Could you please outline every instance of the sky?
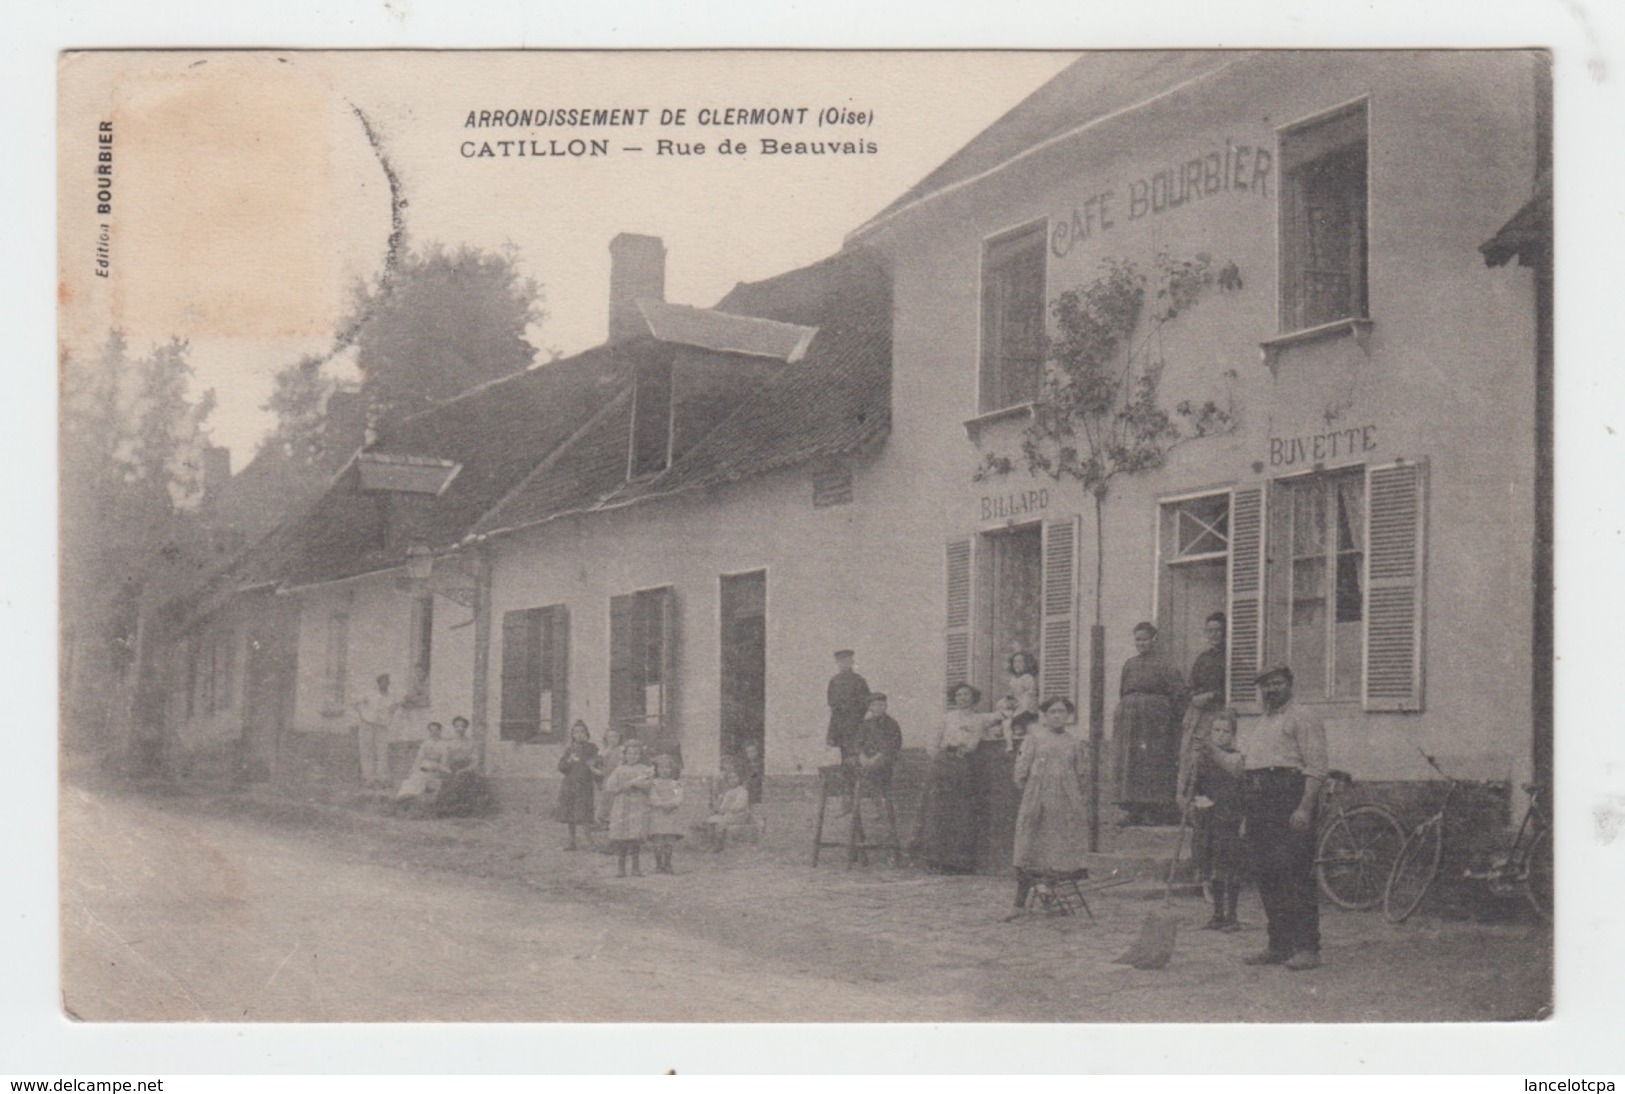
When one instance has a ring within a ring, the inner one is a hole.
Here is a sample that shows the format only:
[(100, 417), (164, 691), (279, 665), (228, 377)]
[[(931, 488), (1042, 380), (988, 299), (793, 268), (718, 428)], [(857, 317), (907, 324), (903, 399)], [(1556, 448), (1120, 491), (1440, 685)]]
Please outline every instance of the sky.
[[(844, 238), (1065, 65), (1072, 55), (1041, 52), (941, 52), (345, 53), (283, 51), (236, 53), (105, 53), (66, 55), (60, 67), (63, 340), (72, 352), (93, 349), (114, 324), (125, 330), (136, 353), (176, 336), (190, 341), (196, 391), (213, 388), (219, 401), (208, 428), (240, 469), (273, 419), (262, 409), (274, 371), (306, 354), (328, 355), (356, 280), (378, 275), (391, 232), (389, 165), (399, 187), (409, 243), (515, 249), (520, 270), (542, 285), (546, 320), (529, 334), (541, 354), (578, 352), (604, 340), (611, 237), (623, 231), (660, 235), (667, 245), (667, 300), (708, 307), (735, 285), (798, 267), (837, 251)], [(479, 125), (481, 112), (620, 108), (634, 124), (615, 127)], [(104, 121), (112, 125), (112, 199), (102, 214), (88, 191)], [(764, 140), (855, 143), (853, 153), (765, 153)], [(728, 110), (794, 111), (794, 124), (729, 124)], [(571, 141), (607, 141), (607, 154), (571, 156)], [(102, 225), (108, 225), (106, 277), (93, 267)], [(329, 366), (337, 377), (354, 377), (352, 356), (340, 353)], [(527, 154), (558, 147), (565, 156)], [(832, 108), (840, 121), (818, 124)]]

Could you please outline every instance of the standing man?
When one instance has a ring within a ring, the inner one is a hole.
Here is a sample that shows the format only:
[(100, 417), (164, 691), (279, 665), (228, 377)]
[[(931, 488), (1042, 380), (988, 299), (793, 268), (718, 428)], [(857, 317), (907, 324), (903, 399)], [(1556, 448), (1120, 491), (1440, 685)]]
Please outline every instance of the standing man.
[(867, 711), (870, 689), (865, 679), (854, 671), (854, 650), (844, 649), (834, 652), (837, 672), (828, 683), (827, 700), (830, 710), (827, 745), (840, 750), (842, 761), (849, 762), (854, 754), (856, 732)]
[(1223, 752), (1211, 737), (1202, 744), (1218, 765), (1243, 775), (1245, 841), (1267, 920), (1267, 949), (1243, 960), (1248, 965), (1282, 965), (1297, 972), (1321, 966), (1318, 903), (1314, 871), (1316, 813), (1320, 791), (1328, 772), (1326, 734), (1321, 720), (1293, 703), (1293, 673), (1285, 663), (1271, 663), (1256, 678), (1265, 713), (1246, 733), (1238, 751)]
[[(839, 749), (842, 764), (850, 766), (854, 760), (857, 731), (866, 713), (870, 689), (865, 679), (854, 671), (855, 652), (850, 649), (840, 649), (833, 654), (838, 670), (827, 687), (827, 700), (830, 711), (826, 746)], [(851, 799), (849, 793), (843, 802), (843, 815), (851, 811)]]
[(376, 676), (376, 692), (363, 697), (353, 705), (358, 718), (358, 738), (361, 778), (363, 786), (388, 785), (388, 744), (392, 725), (400, 704), (390, 693), (391, 678), (387, 673)]

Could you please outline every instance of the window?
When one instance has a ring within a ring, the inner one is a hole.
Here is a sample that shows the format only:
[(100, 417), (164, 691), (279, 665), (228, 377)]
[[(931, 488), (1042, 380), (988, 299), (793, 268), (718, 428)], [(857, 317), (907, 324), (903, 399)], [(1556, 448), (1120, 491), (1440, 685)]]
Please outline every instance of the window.
[(410, 663), (411, 679), (407, 700), (413, 705), (426, 706), (430, 700), (430, 685), (432, 662), (434, 601), (431, 595), (418, 597), (413, 600), (410, 633)]
[(1227, 612), (1227, 580), (1230, 555), (1230, 494), (1226, 492), (1167, 502), (1162, 505), (1158, 544), (1162, 565), (1158, 576), (1157, 605), (1158, 645), (1165, 658), (1185, 672), (1207, 648), (1206, 619), (1215, 612)]
[(675, 600), (672, 589), (665, 587), (610, 598), (611, 673), (610, 704), (611, 723), (623, 732), (642, 737), (650, 746), (659, 747), (674, 729), (672, 724), (674, 672)]
[(569, 621), (567, 607), (557, 606), (506, 612), (503, 617), (500, 739), (525, 743), (544, 743), (564, 741), (569, 720), (568, 683)]
[(1273, 600), (1279, 601), (1279, 612), (1270, 618), (1282, 632), (1275, 646), (1293, 667), (1297, 693), (1307, 698), (1351, 699), (1360, 697), (1363, 665), (1365, 494), (1364, 469), (1347, 472), (1314, 475), (1277, 484), (1274, 524), (1276, 572), (1271, 575)]
[(333, 715), (342, 714), (345, 709), (347, 694), (347, 656), (349, 615), (347, 610), (333, 610), (328, 614), (324, 663), (324, 712)]
[(629, 477), (635, 478), (659, 473), (667, 468), (670, 458), (672, 403), (672, 362), (668, 360), (638, 362), (635, 372), (632, 446)]
[(1282, 132), (1280, 139), (1281, 172), (1281, 328), (1284, 334), (1342, 320), (1367, 317), (1367, 117), (1364, 103)]
[(1361, 700), (1366, 710), (1418, 711), (1423, 702), (1423, 587), (1426, 465), (1406, 462), (1328, 472), (1235, 489), (1231, 499), (1232, 559), (1230, 567), (1230, 694), (1233, 703), (1257, 710), (1251, 677), (1264, 660), (1284, 660), (1294, 669), (1296, 695), (1308, 700)]
[(229, 630), (216, 633), (213, 640), (211, 659), (212, 693), (212, 710), (217, 711), (231, 710), (234, 702), (236, 658), (235, 632)]
[(1044, 352), (1046, 235), (1045, 225), (1041, 223), (985, 244), (982, 269), (982, 335), (980, 389), (980, 411), (987, 413), (1033, 401), (1039, 395)]

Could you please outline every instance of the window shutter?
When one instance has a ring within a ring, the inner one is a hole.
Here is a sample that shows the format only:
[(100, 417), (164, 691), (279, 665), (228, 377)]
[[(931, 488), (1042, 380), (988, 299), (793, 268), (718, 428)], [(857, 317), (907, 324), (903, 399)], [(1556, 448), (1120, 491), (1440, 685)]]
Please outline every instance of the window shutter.
[(1422, 594), (1425, 466), (1417, 463), (1400, 463), (1367, 468), (1367, 591), (1364, 706), (1368, 710), (1413, 711), (1422, 709)]
[(556, 606), (550, 610), (552, 708), (551, 713), (552, 728), (555, 738), (561, 741), (567, 739), (569, 720), (569, 612), (567, 606)]
[(1234, 490), (1231, 497), (1230, 520), (1231, 536), (1227, 694), (1233, 707), (1255, 714), (1260, 709), (1253, 680), (1259, 670), (1262, 645), (1263, 553), (1263, 535), (1265, 512), (1265, 492), (1262, 486)]
[(965, 538), (949, 541), (946, 547), (946, 580), (945, 667), (944, 690), (971, 681), (972, 649), (972, 539)]
[(610, 598), (610, 723), (618, 732), (625, 731), (627, 720), (643, 715), (643, 675), (641, 668), (644, 640), (637, 623), (636, 596), (629, 594)]
[(677, 747), (680, 742), (677, 722), (679, 665), (678, 650), (679, 635), (676, 594), (673, 588), (667, 587), (659, 590), (662, 659), (661, 668), (661, 708), (658, 713), (662, 735), (670, 747)]
[(527, 611), (510, 611), (503, 614), (502, 634), (500, 716), (500, 738), (507, 740), (524, 741), (530, 739), (535, 729), (539, 713), (539, 681), (532, 667), (531, 613)]
[(1041, 676), (1040, 698), (1063, 697), (1077, 705), (1077, 550), (1079, 517), (1044, 522), (1042, 552), (1042, 599), (1043, 615), (1040, 662)]

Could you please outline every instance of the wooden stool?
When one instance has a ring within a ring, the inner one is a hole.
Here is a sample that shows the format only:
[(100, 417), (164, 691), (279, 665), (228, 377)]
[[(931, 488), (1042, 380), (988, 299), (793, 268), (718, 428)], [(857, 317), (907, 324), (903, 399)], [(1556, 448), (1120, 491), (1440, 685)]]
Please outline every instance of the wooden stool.
[[(863, 865), (868, 866), (868, 850), (889, 850), (891, 865), (899, 865), (902, 849), (896, 822), (895, 810), (890, 795), (889, 778), (884, 784), (865, 780), (862, 768), (858, 768), (854, 781), (848, 861), (848, 869), (855, 862), (861, 861)], [(873, 843), (867, 840), (861, 817), (862, 805), (867, 791), (872, 791), (883, 807), (889, 838), (887, 842)]]
[(828, 801), (832, 795), (845, 801), (853, 788), (849, 769), (843, 764), (821, 766), (818, 770), (820, 778), (820, 798), (812, 861), (814, 868), (818, 865), (821, 849), (828, 847), (847, 847), (850, 841), (825, 840), (825, 824)]

